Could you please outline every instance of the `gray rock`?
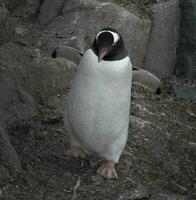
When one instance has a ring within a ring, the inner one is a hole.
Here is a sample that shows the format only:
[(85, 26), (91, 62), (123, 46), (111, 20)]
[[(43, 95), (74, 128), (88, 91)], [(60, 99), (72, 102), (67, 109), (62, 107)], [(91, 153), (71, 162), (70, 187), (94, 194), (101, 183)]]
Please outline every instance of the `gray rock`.
[(75, 74), (76, 66), (75, 64), (63, 58), (58, 58), (54, 59), (49, 57), (42, 57), (38, 59), (40, 60), (35, 60), (27, 66), (25, 64), (23, 67), (19, 69), (21, 74), (23, 74), (23, 80), (21, 80), (21, 84), (30, 92), (36, 101), (43, 104), (47, 103), (47, 99), (51, 96), (52, 96), (64, 93), (69, 88), (74, 75)]
[(31, 95), (33, 96), (34, 100), (38, 102), (43, 104), (47, 102), (48, 97), (63, 93), (69, 88), (75, 72), (77, 66), (72, 62), (64, 58), (59, 58), (45, 57), (40, 49), (38, 49), (26, 46), (23, 46), (17, 43), (10, 42), (5, 44), (0, 47), (0, 59), (5, 63), (12, 68), (17, 78), (20, 83), (22, 88), (27, 91)]
[(32, 119), (37, 113), (37, 111), (32, 97), (23, 90), (17, 77), (13, 70), (8, 64), (4, 64), (0, 62), (0, 119), (0, 155), (1, 161), (8, 164), (9, 169), (21, 170), (21, 165), (17, 154), (14, 148), (10, 142), (8, 135), (8, 130), (20, 125), (21, 122), (26, 122)]
[(172, 1), (161, 2), (152, 6), (152, 12), (151, 16), (152, 20), (152, 28), (148, 47), (145, 58), (144, 64), (144, 68), (149, 70), (160, 78), (170, 77), (173, 72), (175, 66), (176, 58), (176, 51), (178, 43), (179, 37), (180, 14), (179, 0), (170, 0)]
[(180, 39), (180, 43), (178, 49), (178, 56), (176, 68), (176, 74), (181, 77), (185, 77), (189, 79), (196, 79), (196, 28), (196, 1), (194, 0), (181, 0), (182, 17), (181, 24)]
[[(97, 1), (83, 0), (79, 1), (75, 0), (67, 0), (62, 11), (63, 14), (57, 17), (53, 18), (52, 22), (48, 26), (46, 30), (55, 35), (58, 35), (58, 37), (66, 38), (67, 42), (72, 40), (77, 39), (80, 46), (76, 47), (83, 52), (92, 42), (97, 32), (101, 29), (107, 27), (111, 27), (116, 29), (121, 32), (127, 44), (133, 64), (137, 65), (141, 65), (143, 62), (147, 46), (148, 39), (150, 33), (151, 23), (149, 19), (144, 19), (139, 17), (125, 9), (115, 4), (109, 2), (105, 3), (101, 3)], [(47, 19), (42, 18), (43, 21), (47, 21)]]
[(0, 165), (0, 180), (3, 179), (9, 179), (10, 177), (9, 171), (8, 170), (4, 165)]
[(39, 15), (39, 20), (42, 26), (49, 24), (50, 22), (58, 16), (62, 14), (62, 11), (64, 4), (65, 1), (63, 0), (57, 0), (59, 1), (53, 0), (45, 0), (41, 6), (40, 12)]
[(130, 200), (137, 200), (148, 199), (150, 196), (146, 187), (141, 184), (139, 184), (134, 190), (130, 196), (129, 197)]
[(194, 101), (196, 101), (196, 87), (182, 86), (183, 87), (178, 86), (180, 87), (174, 87), (174, 91), (177, 97), (178, 97)]
[(14, 148), (11, 144), (7, 135), (1, 124), (0, 129), (0, 156), (1, 160), (3, 163), (7, 163), (9, 168), (17, 170), (21, 170), (21, 165), (17, 154)]

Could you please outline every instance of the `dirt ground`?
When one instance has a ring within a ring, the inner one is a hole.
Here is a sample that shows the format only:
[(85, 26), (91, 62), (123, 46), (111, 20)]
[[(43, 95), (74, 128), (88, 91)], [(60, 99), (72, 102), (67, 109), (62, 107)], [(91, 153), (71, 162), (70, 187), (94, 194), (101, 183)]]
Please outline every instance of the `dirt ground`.
[[(196, 199), (196, 110), (196, 106), (194, 102), (177, 98), (174, 96), (171, 82), (165, 82), (163, 86), (163, 94), (159, 96), (150, 93), (143, 89), (134, 87), (132, 97), (132, 102), (130, 114), (130, 119), (129, 136), (125, 151), (116, 167), (119, 175), (119, 180), (107, 180), (96, 174), (97, 167), (101, 164), (102, 160), (94, 157), (83, 160), (75, 159), (64, 155), (64, 151), (69, 147), (69, 143), (67, 135), (63, 128), (62, 116), (63, 110), (58, 112), (53, 105), (49, 102), (47, 106), (39, 106), (40, 114), (34, 121), (40, 122), (40, 127), (36, 130), (30, 129), (24, 124), (19, 126), (14, 130), (10, 130), (10, 135), (12, 143), (16, 149), (22, 164), (23, 171), (16, 174), (4, 170), (5, 179), (0, 179), (0, 200), (38, 200), (93, 199), (112, 199), (116, 200), (133, 199), (168, 200), (192, 200)], [(66, 101), (66, 95), (55, 97), (56, 103), (63, 108)]]

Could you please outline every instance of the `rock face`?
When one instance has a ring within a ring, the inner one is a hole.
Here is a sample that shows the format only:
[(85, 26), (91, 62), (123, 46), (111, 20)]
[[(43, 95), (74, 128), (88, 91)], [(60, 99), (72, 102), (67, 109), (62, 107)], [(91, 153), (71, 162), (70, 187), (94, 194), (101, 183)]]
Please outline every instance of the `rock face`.
[[(180, 13), (179, 0), (163, 1), (157, 2), (149, 5), (148, 9), (150, 10), (150, 18), (148, 18), (146, 14), (145, 17), (140, 17), (136, 14), (125, 9), (109, 1), (102, 2), (86, 0), (78, 1), (76, 0), (72, 1), (67, 0), (66, 2), (60, 1), (54, 7), (52, 1), (45, 1), (40, 10), (39, 20), (44, 29), (56, 36), (64, 38), (65, 43), (71, 42), (71, 45), (82, 51), (86, 50), (92, 42), (97, 31), (105, 27), (112, 27), (121, 32), (126, 42), (129, 53), (133, 64), (135, 65), (144, 66), (144, 68), (153, 72), (161, 78), (165, 78), (170, 77), (174, 69), (176, 60), (176, 54), (179, 38)], [(46, 8), (50, 11), (46, 16), (45, 12)]]
[(35, 105), (31, 97), (21, 88), (17, 77), (12, 69), (6, 64), (0, 63), (0, 95), (1, 93), (0, 100), (0, 160), (7, 164), (9, 167), (13, 168), (13, 167), (19, 170), (21, 168), (19, 159), (15, 150), (10, 143), (9, 138), (7, 134), (8, 130), (20, 125), (20, 123), (29, 121), (36, 114), (36, 110)]
[(176, 72), (178, 76), (190, 79), (196, 79), (196, 1), (194, 0), (180, 0), (181, 4), (182, 16), (181, 25), (180, 38), (180, 42), (178, 50), (178, 60), (176, 66)]
[(152, 72), (158, 76), (158, 77), (163, 78), (170, 77), (174, 69), (176, 61), (176, 53), (179, 39), (180, 21), (180, 13), (179, 0), (170, 0), (172, 1), (162, 2), (158, 4), (154, 4), (151, 9), (152, 9), (152, 14), (151, 14), (153, 26), (152, 27), (149, 43), (144, 62), (144, 67)]
[[(47, 26), (47, 30), (55, 34), (64, 38), (68, 41), (76, 39), (79, 45), (76, 47), (83, 51), (92, 43), (97, 32), (101, 29), (107, 27), (112, 27), (120, 31), (125, 39), (128, 49), (129, 49), (132, 62), (136, 65), (141, 65), (143, 62), (147, 46), (147, 42), (149, 37), (151, 23), (149, 19), (143, 19), (139, 17), (125, 9), (117, 5), (113, 4), (109, 2), (106, 3), (102, 2), (86, 0), (79, 1), (75, 0), (67, 0), (65, 3), (63, 8), (60, 13), (60, 16), (53, 18), (52, 22)], [(41, 22), (51, 22), (51, 16), (45, 16), (41, 15)], [(55, 9), (59, 10), (59, 7)], [(41, 11), (42, 14), (42, 8)]]

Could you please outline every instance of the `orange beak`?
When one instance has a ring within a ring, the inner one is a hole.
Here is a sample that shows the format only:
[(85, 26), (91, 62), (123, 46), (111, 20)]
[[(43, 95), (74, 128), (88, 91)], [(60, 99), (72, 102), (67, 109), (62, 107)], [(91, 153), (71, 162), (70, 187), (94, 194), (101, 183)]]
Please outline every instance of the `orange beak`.
[(99, 62), (108, 54), (108, 50), (105, 48), (101, 50), (98, 57), (98, 62)]

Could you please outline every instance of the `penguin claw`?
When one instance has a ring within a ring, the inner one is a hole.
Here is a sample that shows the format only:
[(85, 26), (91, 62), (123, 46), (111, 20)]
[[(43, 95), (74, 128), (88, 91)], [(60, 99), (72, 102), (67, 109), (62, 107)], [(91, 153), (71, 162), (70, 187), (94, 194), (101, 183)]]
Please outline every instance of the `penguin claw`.
[(84, 159), (86, 156), (85, 152), (79, 147), (73, 147), (71, 148), (66, 151), (65, 150), (65, 155), (70, 156), (77, 158), (79, 158)]
[(117, 179), (118, 177), (118, 176), (114, 167), (114, 163), (112, 162), (106, 162), (105, 164), (104, 162), (102, 166), (98, 168), (97, 173), (105, 178), (110, 179)]

